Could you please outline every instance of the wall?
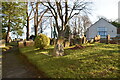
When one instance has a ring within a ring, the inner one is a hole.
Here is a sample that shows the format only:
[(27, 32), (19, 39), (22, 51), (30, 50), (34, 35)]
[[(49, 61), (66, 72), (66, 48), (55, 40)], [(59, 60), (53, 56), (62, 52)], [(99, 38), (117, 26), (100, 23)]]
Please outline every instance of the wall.
[[(89, 28), (88, 29), (88, 30), (86, 34), (87, 39), (90, 40), (90, 39), (96, 37), (94, 36), (98, 35), (97, 28), (100, 27), (106, 27), (107, 29), (107, 34), (108, 34), (112, 37), (116, 37), (117, 35), (117, 28), (113, 26), (113, 25), (109, 23), (105, 20), (104, 19), (100, 19), (99, 21), (94, 24)], [(113, 32), (112, 33), (112, 31), (113, 31)]]

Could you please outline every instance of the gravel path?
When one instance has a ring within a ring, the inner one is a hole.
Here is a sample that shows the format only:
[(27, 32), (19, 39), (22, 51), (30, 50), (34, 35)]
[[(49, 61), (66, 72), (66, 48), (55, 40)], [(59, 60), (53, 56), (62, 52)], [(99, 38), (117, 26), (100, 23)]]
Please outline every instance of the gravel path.
[(19, 49), (17, 48), (13, 48), (3, 53), (2, 64), (2, 78), (45, 78), (45, 75), (44, 77), (43, 72), (38, 71), (37, 69), (26, 60), (24, 56), (23, 56), (19, 53)]

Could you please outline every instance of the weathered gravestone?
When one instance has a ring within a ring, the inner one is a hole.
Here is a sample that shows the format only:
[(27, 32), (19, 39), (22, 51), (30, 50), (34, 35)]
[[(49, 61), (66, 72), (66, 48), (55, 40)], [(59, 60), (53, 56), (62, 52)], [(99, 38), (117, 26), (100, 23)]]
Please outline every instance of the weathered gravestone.
[(94, 38), (94, 42), (100, 42), (100, 35), (96, 35)]
[(94, 43), (94, 39), (92, 39), (91, 38), (90, 43)]
[(107, 35), (106, 38), (106, 44), (109, 44), (110, 42), (110, 35)]
[(88, 43), (88, 40), (86, 40), (86, 43)]
[(18, 41), (18, 47), (21, 47), (19, 48), (24, 47), (24, 41), (20, 41), (19, 43)]
[(5, 47), (5, 40), (0, 40), (0, 47)]
[(28, 40), (30, 41), (25, 41), (25, 46), (34, 46), (34, 41), (32, 40)]
[(64, 47), (63, 42), (64, 40), (63, 39), (59, 39), (57, 42), (57, 44), (55, 46), (53, 56), (63, 56), (64, 54)]
[(85, 44), (86, 42), (86, 37), (84, 35), (82, 38), (82, 44)]
[(70, 42), (69, 41), (65, 41), (64, 43), (64, 47), (69, 47), (70, 46)]
[(97, 42), (97, 36), (94, 37), (94, 42)]
[(97, 42), (100, 42), (100, 35), (97, 35)]

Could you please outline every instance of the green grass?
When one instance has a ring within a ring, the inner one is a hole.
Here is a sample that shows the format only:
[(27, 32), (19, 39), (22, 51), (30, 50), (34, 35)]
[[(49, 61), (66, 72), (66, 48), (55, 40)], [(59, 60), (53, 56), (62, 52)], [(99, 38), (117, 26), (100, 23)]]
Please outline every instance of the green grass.
[(48, 49), (42, 50), (40, 50), (34, 47), (28, 47), (20, 48), (21, 53), (22, 53), (27, 56), (27, 57), (34, 65), (38, 67), (38, 69), (43, 70), (41, 71), (45, 72), (48, 77), (57, 78), (116, 78), (120, 77), (120, 73), (119, 75), (120, 69), (119, 58), (120, 54), (119, 51), (120, 51), (118, 47), (120, 47), (120, 45), (114, 44), (110, 44), (97, 43), (93, 44), (86, 44), (82, 46), (92, 46), (83, 49), (75, 50), (71, 50), (67, 48), (65, 48), (65, 53), (68, 55), (58, 57), (54, 57), (49, 55), (44, 55), (47, 54), (51, 54), (53, 51), (54, 46), (50, 46)]

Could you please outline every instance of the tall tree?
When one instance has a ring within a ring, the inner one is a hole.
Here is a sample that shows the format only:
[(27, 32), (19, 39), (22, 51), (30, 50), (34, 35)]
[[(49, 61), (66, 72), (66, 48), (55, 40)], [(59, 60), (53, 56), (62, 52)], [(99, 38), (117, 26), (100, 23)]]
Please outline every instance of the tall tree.
[(28, 5), (29, 5), (27, 1), (26, 3), (26, 13), (27, 17), (26, 22), (27, 20), (26, 30), (27, 28), (26, 36), (26, 40), (29, 40), (29, 24), (30, 18), (32, 11), (32, 9), (29, 14), (28, 12)]
[[(90, 4), (90, 2), (80, 1), (78, 0), (74, 2), (68, 3), (68, 0), (65, 0), (63, 3), (61, 0), (59, 1), (56, 0), (55, 2), (50, 2), (50, 0), (47, 0), (49, 1), (45, 3), (41, 3), (48, 8), (54, 18), (58, 34), (58, 38), (63, 37), (64, 37), (66, 26), (67, 25), (69, 20), (74, 16), (77, 15), (82, 11), (87, 11), (88, 7), (87, 9), (88, 4)], [(72, 5), (69, 4), (73, 3), (72, 4)]]
[(25, 11), (25, 6), (23, 2), (2, 2), (2, 12), (3, 16), (2, 25), (6, 27), (7, 29), (6, 42), (9, 42), (10, 34), (10, 33), (12, 30), (13, 32), (15, 27), (20, 28), (21, 28), (21, 24), (22, 26), (26, 25), (24, 24), (25, 22), (24, 23)]
[[(57, 30), (58, 35), (57, 37), (58, 39), (63, 38), (65, 37), (65, 31), (66, 31), (69, 20), (71, 19), (76, 15), (77, 15), (82, 11), (86, 12), (87, 8), (88, 9), (87, 7), (90, 2), (86, 2), (83, 0), (84, 1), (78, 0), (74, 2), (73, 2), (66, 0), (62, 2), (62, 0), (55, 0), (55, 2), (51, 2), (51, 0), (47, 0), (47, 2), (43, 3), (45, 2), (41, 3), (48, 8), (54, 18), (55, 22), (55, 26)], [(60, 44), (56, 44), (55, 49), (55, 55), (58, 56), (63, 54), (62, 50), (63, 51), (64, 50), (62, 46), (62, 42), (64, 41), (60, 41), (58, 40), (58, 43)], [(60, 49), (60, 51), (57, 51), (56, 48)]]
[(35, 36), (37, 36), (38, 32), (38, 27), (41, 22), (42, 24), (42, 19), (44, 15), (48, 10), (49, 9), (41, 9), (43, 8), (39, 9), (40, 6), (41, 8), (41, 2), (35, 2), (37, 3), (32, 3), (32, 8), (34, 12), (34, 18), (33, 16), (34, 20), (34, 31), (35, 29), (34, 33), (35, 31)]

